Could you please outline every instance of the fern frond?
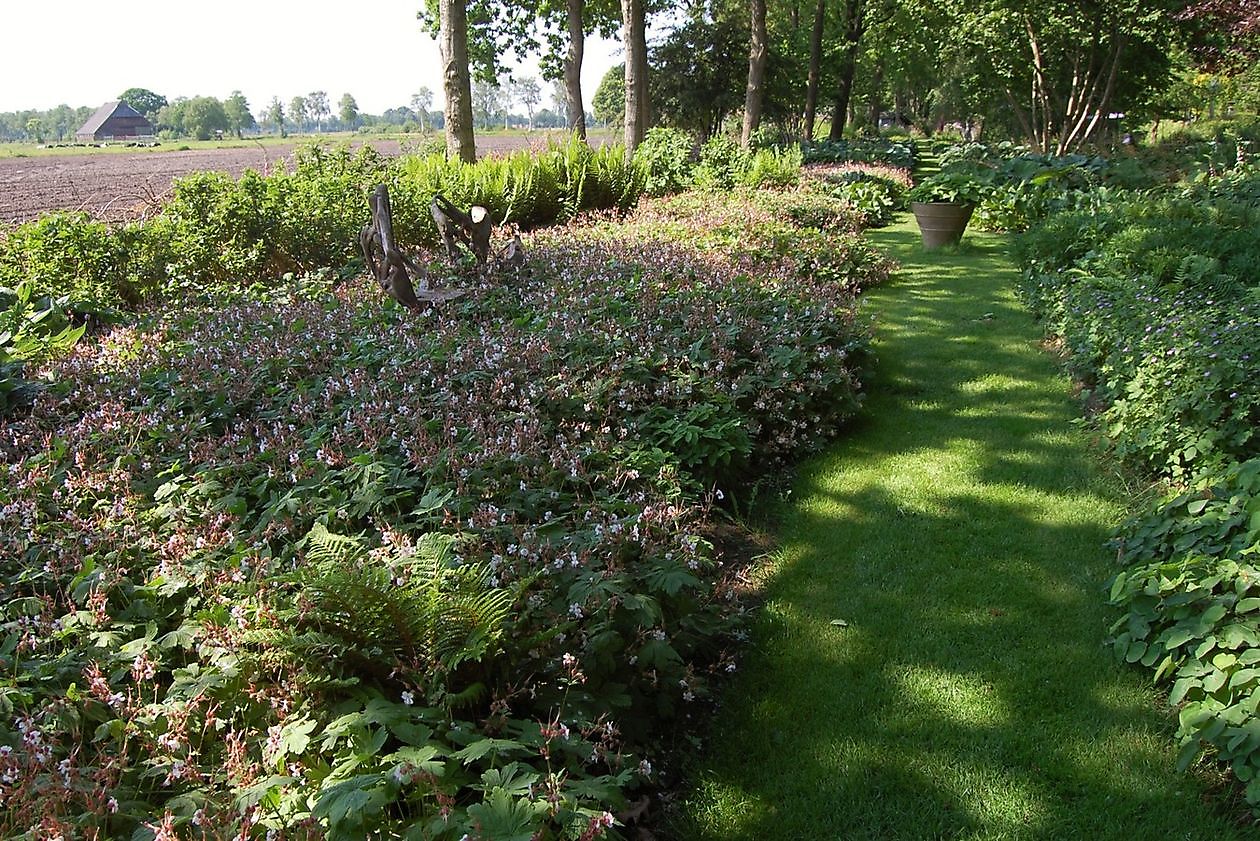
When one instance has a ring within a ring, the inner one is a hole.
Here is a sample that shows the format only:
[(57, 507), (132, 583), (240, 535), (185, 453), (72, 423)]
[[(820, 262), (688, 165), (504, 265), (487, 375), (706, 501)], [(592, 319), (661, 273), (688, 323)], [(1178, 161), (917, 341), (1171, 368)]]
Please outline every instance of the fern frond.
[[(292, 575), (301, 609), (293, 610), (294, 626), (279, 645), (307, 662), (317, 662), (331, 670), (379, 676), (390, 671), (400, 662), (420, 663), (434, 680), (443, 681), (461, 664), (480, 661), (497, 652), (512, 608), (520, 592), (490, 586), (492, 572), (486, 564), (459, 564), (454, 555), (454, 538), (436, 533), (421, 537), (413, 554), (382, 558), (368, 553), (360, 539), (334, 534), (317, 525), (307, 538), (307, 564)], [(443, 686), (442, 692), (459, 694), (453, 687)]]
[(336, 563), (341, 564), (353, 561), (366, 552), (358, 538), (331, 533), (322, 523), (315, 523), (307, 537), (307, 561), (313, 564)]

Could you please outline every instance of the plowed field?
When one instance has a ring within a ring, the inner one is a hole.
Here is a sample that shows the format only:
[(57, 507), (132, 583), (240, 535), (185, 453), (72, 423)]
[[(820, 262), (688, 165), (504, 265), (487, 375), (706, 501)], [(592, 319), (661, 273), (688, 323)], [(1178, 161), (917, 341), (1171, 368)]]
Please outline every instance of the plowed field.
[[(279, 146), (201, 149), (108, 154), (74, 154), (28, 157), (0, 158), (0, 224), (23, 223), (55, 210), (82, 210), (107, 221), (127, 221), (155, 212), (176, 178), (197, 171), (223, 171), (237, 177), (247, 168), (263, 171), (291, 155), (297, 144)], [(516, 135), (478, 137), (478, 156), (501, 154), (529, 146), (546, 144), (546, 132), (535, 132), (532, 136)], [(395, 155), (401, 153), (397, 140), (371, 141), (382, 154)]]

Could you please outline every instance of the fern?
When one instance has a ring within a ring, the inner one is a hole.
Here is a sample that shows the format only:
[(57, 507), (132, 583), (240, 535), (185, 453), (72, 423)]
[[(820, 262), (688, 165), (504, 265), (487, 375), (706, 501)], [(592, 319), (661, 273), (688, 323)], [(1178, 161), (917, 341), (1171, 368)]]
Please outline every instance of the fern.
[(454, 558), (452, 537), (427, 534), (411, 555), (370, 553), (360, 539), (336, 534), (317, 524), (306, 539), (306, 565), (289, 577), (296, 589), (293, 607), (281, 615), (282, 625), (273, 644), (313, 669), (327, 674), (382, 679), (402, 668), (442, 697), (476, 697), (481, 691), (476, 684), (457, 688), (447, 685), (451, 675), (463, 665), (480, 662), (498, 653), (515, 592), (490, 586), (489, 568), (482, 564), (461, 564)]

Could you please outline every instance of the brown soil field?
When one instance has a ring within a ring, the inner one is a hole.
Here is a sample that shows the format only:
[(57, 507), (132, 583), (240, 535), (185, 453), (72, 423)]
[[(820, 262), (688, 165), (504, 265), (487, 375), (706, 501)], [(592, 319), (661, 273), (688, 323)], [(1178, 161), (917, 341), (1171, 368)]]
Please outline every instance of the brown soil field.
[[(265, 171), (291, 156), (298, 143), (286, 145), (180, 150), (109, 154), (76, 154), (0, 159), (0, 224), (20, 224), (56, 210), (82, 210), (102, 220), (117, 222), (133, 220), (155, 212), (169, 192), (174, 179), (196, 171), (222, 171), (237, 177), (247, 169)], [(520, 134), (480, 137), (477, 142), (479, 156), (490, 156), (546, 144), (549, 133), (539, 131), (530, 136)], [(370, 141), (383, 155), (400, 155), (400, 143), (395, 140)]]

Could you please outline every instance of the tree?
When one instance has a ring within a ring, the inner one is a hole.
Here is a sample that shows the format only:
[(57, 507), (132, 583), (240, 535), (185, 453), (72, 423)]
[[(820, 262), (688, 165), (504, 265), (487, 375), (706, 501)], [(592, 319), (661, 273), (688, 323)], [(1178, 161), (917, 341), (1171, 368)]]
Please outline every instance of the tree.
[(183, 131), (199, 140), (208, 140), (217, 132), (229, 130), (229, 121), (222, 102), (213, 97), (200, 96), (188, 99), (183, 108)]
[(177, 136), (186, 136), (184, 117), (188, 100), (187, 98), (178, 97), (160, 110), (157, 116), (159, 129), (167, 131)]
[(624, 75), (624, 64), (618, 64), (608, 70), (602, 78), (595, 92), (592, 103), (596, 120), (605, 125), (620, 127), (625, 115), (624, 98), (625, 94)]
[(432, 90), (426, 86), (422, 86), (411, 98), (411, 108), (416, 113), (420, 120), (420, 126), (422, 131), (427, 131), (428, 119), (428, 113), (432, 106), (433, 96)]
[(585, 33), (585, 0), (566, 0), (566, 21), (569, 44), (564, 63), (564, 78), (566, 94), (566, 112), (569, 116), (569, 127), (580, 139), (586, 140), (583, 100), (581, 90), (581, 70), (584, 59)]
[[(556, 82), (553, 87), (551, 97), (551, 103), (553, 112), (559, 117), (563, 125), (569, 126), (568, 113), (569, 109), (568, 92), (565, 82), (562, 80)], [(585, 137), (585, 120), (582, 120), (582, 130), (579, 136)]]
[(156, 116), (168, 103), (167, 98), (147, 89), (135, 87), (128, 89), (118, 96), (119, 100), (127, 104), (152, 122), (156, 120)]
[(487, 80), (479, 77), (473, 84), (472, 91), (473, 112), (478, 126), (484, 129), (492, 128), (495, 120), (502, 110), (506, 113), (504, 90), (501, 84), (497, 81)]
[(327, 93), (323, 91), (314, 91), (307, 95), (307, 108), (309, 116), (316, 121), (317, 131), (322, 132), (322, 122), (324, 118), (330, 116), (331, 112)]
[(242, 136), (243, 130), (257, 128), (257, 123), (249, 108), (248, 103), (241, 91), (237, 90), (232, 92), (228, 99), (223, 102), (223, 107), (227, 121), (228, 127), (238, 138)]
[(27, 135), (34, 138), (37, 143), (43, 143), (43, 124), (41, 118), (37, 117), (31, 117), (26, 121), (25, 128)]
[(514, 83), (514, 91), (517, 97), (526, 109), (529, 129), (532, 130), (534, 126), (534, 109), (542, 100), (541, 87), (536, 79), (532, 77), (525, 77)]
[(1111, 112), (1129, 112), (1146, 107), (1153, 93), (1168, 84), (1170, 66), (1169, 51), (1176, 23), (1167, 7), (1148, 0), (1117, 0), (1105, 3), (1083, 3), (1078, 0), (957, 0), (957, 31), (964, 32), (970, 49), (978, 51), (986, 78), (990, 78), (1022, 133), (1041, 151), (1061, 153), (1089, 140)]
[(65, 104), (61, 104), (47, 114), (50, 130), (55, 134), (58, 141), (62, 141), (76, 129), (82, 122), (76, 120), (75, 111)]
[(465, 0), (439, 0), (440, 53), (442, 62), (445, 99), (445, 133), (448, 157), (470, 162), (477, 159), (473, 134), (472, 98), (469, 68), (467, 11)]
[(288, 136), (285, 127), (285, 116), (282, 104), (278, 97), (273, 98), (266, 112), (265, 121), (270, 125), (283, 137)]
[(764, 95), (764, 81), (768, 55), (766, 14), (767, 16), (766, 0), (749, 0), (751, 18), (749, 48), (748, 73), (741, 138), (741, 144), (745, 149), (750, 146), (753, 132), (758, 128), (760, 122)]
[(289, 117), (294, 124), (299, 134), (309, 118), (308, 104), (306, 98), (301, 96), (296, 96), (291, 99), (289, 106)]
[(726, 116), (736, 111), (744, 101), (749, 33), (746, 16), (718, 7), (691, 14), (652, 49), (652, 65), (656, 70), (652, 82), (652, 94), (660, 121), (707, 137), (719, 131)]
[(338, 113), (339, 119), (344, 126), (352, 129), (356, 127), (359, 120), (359, 116), (357, 104), (353, 96), (349, 93), (344, 93), (340, 100), (338, 107)]
[(840, 140), (848, 119), (850, 100), (852, 96), (861, 42), (874, 17), (881, 20), (891, 14), (890, 5), (882, 0), (844, 0), (841, 18), (839, 61), (836, 67), (837, 76), (833, 100), (832, 122), (829, 134), (830, 140)]
[(622, 16), (622, 39), (625, 49), (624, 80), (625, 96), (624, 139), (626, 156), (631, 158), (645, 136), (649, 111), (646, 42), (646, 12), (643, 0), (621, 0)]
[(821, 72), (823, 38), (826, 14), (826, 0), (817, 0), (811, 33), (805, 105), (803, 119), (803, 138), (808, 141), (813, 139)]
[(1190, 23), (1189, 42), (1192, 53), (1200, 66), (1210, 70), (1231, 69), (1254, 70), (1254, 63), (1260, 59), (1260, 5), (1253, 0), (1194, 0), (1178, 14), (1178, 20)]

